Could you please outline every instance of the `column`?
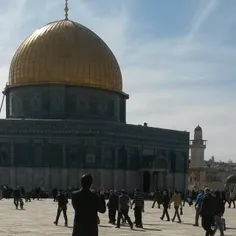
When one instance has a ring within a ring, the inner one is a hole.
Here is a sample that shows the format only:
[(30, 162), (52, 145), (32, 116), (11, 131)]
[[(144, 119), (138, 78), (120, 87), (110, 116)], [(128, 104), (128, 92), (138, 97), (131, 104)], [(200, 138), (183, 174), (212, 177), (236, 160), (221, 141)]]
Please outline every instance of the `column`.
[(62, 144), (62, 146), (63, 158), (61, 172), (61, 185), (63, 189), (66, 189), (67, 188), (69, 183), (68, 182), (68, 176), (67, 161), (66, 149), (66, 145), (64, 141)]
[(14, 160), (14, 144), (15, 143), (11, 142), (10, 149), (10, 164), (11, 162), (10, 169), (10, 174), (9, 178), (10, 176), (9, 184), (10, 186), (15, 187), (16, 183), (16, 169), (14, 163), (15, 165)]

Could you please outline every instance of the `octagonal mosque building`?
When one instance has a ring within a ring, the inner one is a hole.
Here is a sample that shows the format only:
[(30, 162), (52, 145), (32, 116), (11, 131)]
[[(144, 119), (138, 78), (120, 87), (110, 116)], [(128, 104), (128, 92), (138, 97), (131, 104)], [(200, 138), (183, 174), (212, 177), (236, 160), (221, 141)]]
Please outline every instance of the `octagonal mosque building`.
[(137, 187), (147, 192), (157, 189), (172, 189), (177, 188), (183, 191), (187, 186), (188, 161), (189, 149), (189, 132), (148, 127), (146, 123), (142, 125), (134, 125), (126, 124), (126, 101), (129, 97), (122, 89), (122, 74), (118, 63), (113, 53), (101, 38), (84, 26), (67, 18), (50, 23), (32, 33), (18, 48), (11, 62), (8, 82), (4, 92), (6, 99), (6, 119), (0, 120), (0, 185), (32, 187), (43, 185), (46, 189), (55, 187), (65, 189), (69, 187), (79, 187), (81, 174), (89, 172), (93, 176), (95, 190), (102, 184), (107, 188), (119, 189), (124, 188), (130, 191)]

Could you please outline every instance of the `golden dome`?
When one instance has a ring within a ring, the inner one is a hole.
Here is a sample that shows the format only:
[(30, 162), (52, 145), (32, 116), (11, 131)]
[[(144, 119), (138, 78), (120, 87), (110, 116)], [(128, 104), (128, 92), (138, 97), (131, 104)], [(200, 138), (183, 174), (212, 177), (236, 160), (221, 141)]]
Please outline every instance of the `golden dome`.
[(17, 50), (11, 62), (8, 86), (38, 85), (41, 84), (59, 84), (94, 87), (121, 92), (122, 90), (122, 75), (117, 60), (107, 45), (94, 33), (87, 28), (75, 22), (68, 20), (60, 20), (49, 24), (37, 30), (26, 39)]

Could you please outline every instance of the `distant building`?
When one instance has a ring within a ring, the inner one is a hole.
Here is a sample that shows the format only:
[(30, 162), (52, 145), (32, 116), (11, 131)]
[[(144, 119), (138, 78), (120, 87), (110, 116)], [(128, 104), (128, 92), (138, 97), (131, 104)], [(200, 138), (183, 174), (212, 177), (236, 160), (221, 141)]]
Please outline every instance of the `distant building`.
[(199, 125), (195, 128), (194, 135), (194, 139), (190, 141), (191, 158), (190, 167), (193, 168), (203, 168), (204, 166), (204, 154), (206, 146), (206, 140), (203, 140), (202, 137), (203, 137), (202, 133), (202, 129)]
[[(208, 161), (204, 161), (204, 154), (206, 146), (206, 140), (203, 140), (203, 132), (201, 127), (197, 126), (194, 131), (194, 139), (190, 141), (190, 150), (191, 154), (189, 172), (188, 185), (189, 189), (204, 189), (205, 187), (209, 187), (213, 189), (224, 189), (226, 186), (227, 178), (235, 173), (236, 173), (236, 164), (234, 163), (216, 162), (214, 156)], [(230, 178), (231, 183), (232, 178)]]

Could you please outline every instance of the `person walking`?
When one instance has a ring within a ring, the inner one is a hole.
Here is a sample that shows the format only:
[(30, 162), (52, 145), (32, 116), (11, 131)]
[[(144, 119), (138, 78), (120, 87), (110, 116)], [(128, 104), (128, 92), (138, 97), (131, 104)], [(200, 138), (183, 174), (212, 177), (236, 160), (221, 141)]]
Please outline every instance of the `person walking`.
[(130, 203), (130, 199), (125, 190), (122, 190), (121, 192), (121, 196), (119, 197), (119, 201), (118, 214), (117, 227), (115, 228), (120, 228), (120, 221), (122, 217), (122, 215), (124, 216), (125, 220), (127, 220), (129, 225), (132, 230), (133, 228), (133, 223), (132, 223), (130, 218), (128, 214), (129, 210)]
[(194, 204), (196, 212), (195, 213), (195, 224), (192, 226), (199, 226), (199, 219), (200, 215), (201, 205), (204, 195), (204, 191), (202, 190), (200, 190), (199, 194), (198, 194), (195, 202), (195, 206)]
[(202, 202), (200, 213), (200, 214), (202, 218), (202, 226), (206, 233), (205, 232), (205, 236), (213, 236), (214, 234), (214, 232), (211, 227), (214, 223), (215, 207), (215, 197), (212, 196), (211, 191), (209, 188), (205, 188), (204, 191), (204, 196)]
[(173, 201), (174, 205), (175, 212), (174, 215), (172, 219), (172, 222), (174, 222), (177, 215), (178, 221), (180, 224), (181, 222), (181, 220), (179, 212), (179, 208), (182, 208), (182, 201), (180, 193), (176, 190), (175, 191), (175, 192), (171, 199), (170, 205)]
[(20, 208), (23, 209), (23, 205), (24, 205), (23, 201), (21, 197), (21, 193), (20, 188), (18, 185), (13, 191), (14, 204), (17, 210), (20, 204)]
[(93, 180), (92, 176), (89, 174), (84, 174), (81, 179), (81, 185), (83, 187), (79, 190), (72, 193), (72, 205), (74, 209), (75, 213), (74, 218), (74, 223), (72, 236), (98, 236), (98, 212), (102, 213), (106, 213), (106, 205), (104, 196), (105, 190), (103, 186), (101, 186), (100, 195), (91, 192), (90, 190)]
[(139, 189), (135, 189), (135, 193), (133, 201), (131, 205), (131, 209), (134, 204), (134, 210), (135, 222), (135, 226), (138, 228), (143, 228), (142, 217), (142, 212), (144, 212), (144, 199), (142, 195), (141, 196), (140, 191)]
[(167, 221), (170, 221), (170, 219), (169, 215), (168, 210), (170, 203), (170, 198), (166, 190), (165, 192), (164, 190), (163, 195), (162, 201), (163, 207), (163, 213), (161, 217), (160, 218), (162, 221), (166, 215), (167, 218)]
[(60, 217), (61, 212), (63, 212), (63, 214), (65, 222), (65, 225), (67, 228), (68, 224), (67, 209), (68, 199), (65, 193), (61, 191), (59, 191), (59, 195), (58, 193), (57, 198), (58, 206), (56, 219), (54, 223), (56, 225), (58, 225), (58, 221)]
[(154, 200), (152, 206), (152, 208), (154, 208), (156, 203), (158, 204), (158, 209), (160, 209), (160, 207), (162, 196), (161, 192), (158, 190), (156, 192), (155, 190), (154, 196)]
[(116, 220), (116, 212), (118, 209), (118, 204), (119, 198), (117, 194), (116, 195), (116, 191), (110, 190), (110, 194), (109, 199), (107, 204), (108, 208), (109, 223), (114, 224), (115, 224)]

